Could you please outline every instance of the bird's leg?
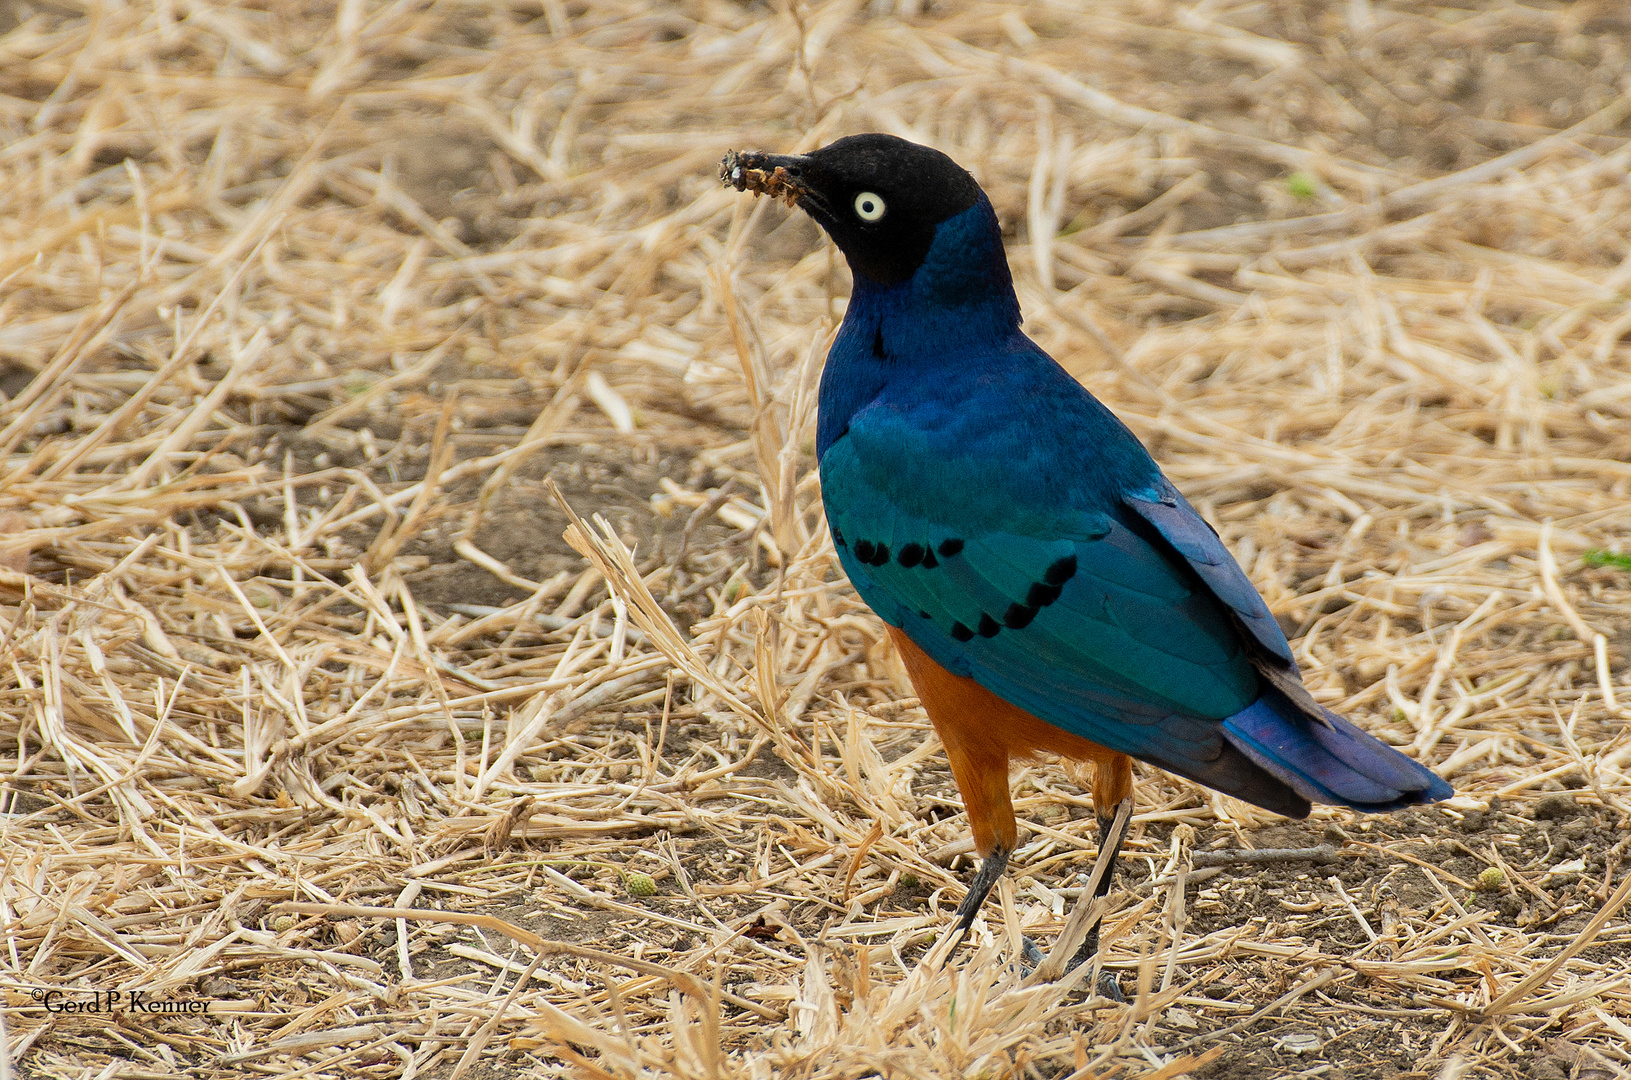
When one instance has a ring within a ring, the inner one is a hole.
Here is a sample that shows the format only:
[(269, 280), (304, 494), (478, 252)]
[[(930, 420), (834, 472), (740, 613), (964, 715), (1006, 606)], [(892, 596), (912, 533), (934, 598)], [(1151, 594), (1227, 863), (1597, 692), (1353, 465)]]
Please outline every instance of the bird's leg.
[[(969, 891), (957, 910), (953, 933), (966, 934), (991, 891), (1004, 872), (1010, 860), (1011, 848), (999, 843), (982, 862), (969, 884)], [(1021, 973), (1028, 976), (1044, 959), (1043, 953), (1030, 937), (1021, 934), (1018, 963)]]
[[(1131, 759), (1122, 754), (1096, 763), (1093, 785), (1093, 803), (1099, 826), (1100, 860), (1108, 859), (1094, 895), (1094, 900), (1108, 895), (1112, 885), (1116, 861), (1131, 824), (1132, 808), (1132, 782)], [(1094, 922), (1066, 970), (1091, 961), (1098, 954), (1101, 920)], [(1114, 976), (1101, 970), (1096, 988), (1101, 995), (1115, 1001), (1124, 1001)]]
[[(1102, 898), (1110, 892), (1115, 869), (1115, 862), (1130, 827), (1131, 815), (1127, 816), (1127, 823), (1119, 830), (1115, 829), (1116, 813), (1112, 812), (1109, 816), (1098, 815), (1100, 850), (1109, 849), (1108, 866), (1094, 894), (1094, 898)], [(1095, 923), (1073, 959), (1071, 968), (1090, 958), (1098, 951), (1099, 923)]]
[[(1112, 884), (1116, 859), (1131, 825), (1131, 795), (1124, 800), (1128, 812), (1124, 815), (1114, 812), (1108, 816), (1098, 814), (1101, 851), (1109, 850), (1107, 867), (1094, 894), (1095, 899), (1108, 895)], [(1066, 970), (1074, 970), (1078, 965), (1091, 962), (1099, 950), (1101, 918), (1092, 925)], [(1126, 1001), (1113, 974), (1101, 970), (1096, 988), (1102, 996), (1118, 1002)], [(1122, 828), (1115, 829), (1117, 817), (1122, 817)]]
[(988, 721), (993, 708), (1002, 708), (1004, 704), (969, 679), (954, 676), (928, 658), (900, 631), (891, 627), (890, 633), (942, 743), (963, 803), (975, 843), (983, 859), (957, 912), (956, 931), (966, 932), (1008, 864), (1018, 841), (1009, 785), (1009, 746), (992, 736), (993, 725)]
[(968, 931), (983, 904), (1008, 865), (1012, 849), (999, 843), (982, 861), (977, 871), (970, 882), (968, 892), (957, 910), (955, 930), (959, 932)]

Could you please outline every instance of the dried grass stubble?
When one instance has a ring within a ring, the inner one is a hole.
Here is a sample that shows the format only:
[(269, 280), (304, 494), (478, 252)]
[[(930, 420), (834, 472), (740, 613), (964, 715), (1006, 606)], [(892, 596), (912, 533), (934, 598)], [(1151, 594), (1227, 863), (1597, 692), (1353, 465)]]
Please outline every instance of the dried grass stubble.
[[(42, 12), (6, 32), (2, 353), (37, 376), (0, 408), (4, 772), (12, 795), (0, 881), (0, 959), (16, 987), (145, 986), (212, 999), (207, 1020), (126, 1015), (123, 1027), (70, 1027), (15, 989), (5, 998), (14, 1059), (35, 1072), (246, 1066), (281, 1075), (505, 1067), (657, 1075), (969, 1075), (1019, 1070), (1168, 1078), (1189, 1069), (1283, 1067), (1282, 1037), (1319, 1035), (1324, 1059), (1349, 1072), (1440, 1063), (1498, 1076), (1538, 1053), (1585, 1072), (1628, 1065), (1626, 875), (1625, 574), (1580, 557), (1626, 546), (1624, 97), (1597, 98), (1612, 43), (1570, 14), (1493, 7), (1453, 26), (1430, 12), (1295, 8), (1348, 62), (1256, 9), (1021, 11), (974, 5), (885, 20), (840, 3), (779, 13), (597, 2), (514, 19), (507, 8), (270, 13), (212, 8)], [(1123, 416), (1223, 535), (1296, 639), (1313, 693), (1452, 777), (1462, 801), (1368, 825), (1328, 811), (1295, 828), (1148, 770), (1104, 942), (1135, 1003), (1123, 1010), (1021, 979), (1016, 935), (1056, 935), (1094, 850), (1093, 820), (1067, 770), (1028, 764), (1013, 779), (1031, 835), (974, 942), (946, 957), (965, 829), (951, 780), (878, 628), (836, 570), (807, 447), (816, 373), (844, 273), (825, 248), (762, 259), (767, 203), (718, 189), (710, 168), (724, 147), (770, 143), (796, 114), (811, 147), (847, 130), (884, 129), (933, 141), (975, 170), (1006, 222), (1028, 330)], [(1497, 154), (1447, 116), (1465, 164), (1442, 175), (1382, 147), (1426, 60), (1398, 42), (1480, 34), (1489, 58), (1519, 26), (1580, 89), (1569, 126)], [(481, 530), (511, 486), (588, 445), (650, 463), (670, 451), (692, 461), (652, 479), (651, 526), (593, 477), (515, 528), (571, 527), (589, 570)], [(1337, 864), (1209, 868), (1223, 852), (1337, 845)], [(421, 577), (431, 556), (492, 576), (493, 592), (447, 602)], [(1216, 88), (1246, 75), (1276, 85), (1240, 116)], [(1308, 171), (1318, 208), (1279, 181), (1283, 169)], [(432, 128), (485, 158), (414, 142)], [(522, 425), (500, 406), (525, 386)], [(267, 453), (268, 431), (308, 440)]]

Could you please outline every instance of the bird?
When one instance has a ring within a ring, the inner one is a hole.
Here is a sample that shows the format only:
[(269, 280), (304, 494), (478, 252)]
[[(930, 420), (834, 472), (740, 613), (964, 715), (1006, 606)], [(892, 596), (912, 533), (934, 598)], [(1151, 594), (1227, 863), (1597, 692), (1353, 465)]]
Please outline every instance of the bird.
[[(1009, 785), (1009, 762), (1048, 753), (1092, 765), (1092, 802), (1112, 868), (1130, 820), (1133, 758), (1289, 818), (1305, 818), (1314, 802), (1380, 813), (1453, 796), (1446, 780), (1316, 701), (1304, 685), (1285, 633), (1227, 547), (1122, 422), (1021, 330), (1021, 314), (994, 207), (973, 176), (943, 152), (886, 133), (845, 136), (804, 155), (730, 151), (719, 169), (725, 186), (783, 199), (813, 219), (844, 254), (852, 274), (851, 296), (821, 373), (815, 442), (825, 515), (837, 558), (857, 593), (882, 620), (947, 755), (981, 861), (956, 912), (956, 929), (967, 932), (1017, 847), (1017, 828)], [(1096, 925), (1070, 966), (1097, 953)], [(1096, 895), (1112, 888), (1106, 872)]]

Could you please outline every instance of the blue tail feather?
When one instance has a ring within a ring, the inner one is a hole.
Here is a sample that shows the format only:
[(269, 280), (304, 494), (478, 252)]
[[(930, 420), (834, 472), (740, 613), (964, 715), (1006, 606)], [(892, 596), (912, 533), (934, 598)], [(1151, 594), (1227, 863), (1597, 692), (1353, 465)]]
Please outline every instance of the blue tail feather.
[(1223, 722), (1223, 735), (1248, 758), (1311, 802), (1348, 806), (1363, 812), (1380, 812), (1450, 798), (1454, 793), (1452, 786), (1425, 767), (1384, 744), (1335, 713), (1322, 709), (1326, 724), (1322, 724), (1271, 688), (1255, 703)]

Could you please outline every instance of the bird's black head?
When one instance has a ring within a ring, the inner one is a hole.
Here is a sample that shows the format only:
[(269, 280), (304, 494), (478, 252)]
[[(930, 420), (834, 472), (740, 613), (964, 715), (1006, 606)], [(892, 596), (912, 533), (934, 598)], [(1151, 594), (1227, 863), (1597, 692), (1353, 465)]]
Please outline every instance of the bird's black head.
[(845, 137), (807, 155), (789, 156), (751, 152), (727, 154), (721, 168), (721, 180), (729, 186), (782, 197), (800, 207), (825, 229), (845, 255), (853, 271), (881, 285), (892, 285), (910, 278), (925, 259), (934, 240), (936, 226), (976, 204), (981, 190), (971, 175), (939, 151), (886, 134), (872, 133)]

